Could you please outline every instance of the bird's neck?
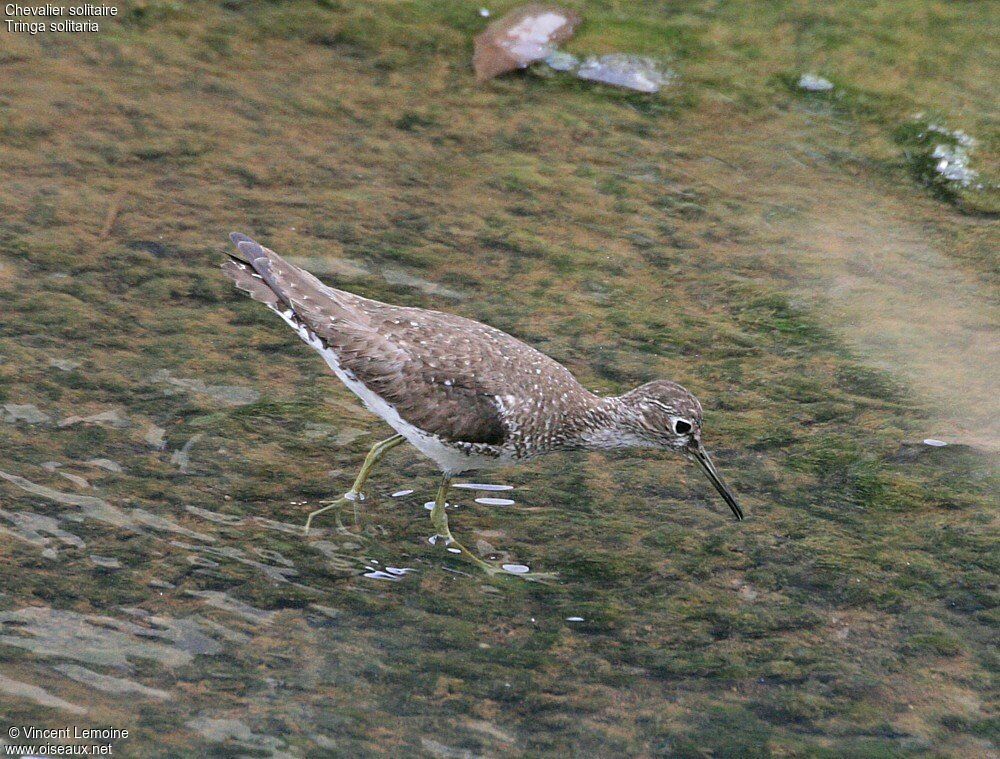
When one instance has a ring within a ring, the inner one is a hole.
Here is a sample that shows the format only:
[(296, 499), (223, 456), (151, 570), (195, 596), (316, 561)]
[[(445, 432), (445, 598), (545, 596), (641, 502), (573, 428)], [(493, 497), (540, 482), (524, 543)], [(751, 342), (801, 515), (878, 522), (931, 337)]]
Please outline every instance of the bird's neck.
[(630, 430), (634, 427), (630, 423), (633, 419), (634, 415), (628, 402), (623, 396), (611, 396), (603, 397), (594, 395), (586, 412), (581, 419), (577, 434), (577, 442), (579, 447), (586, 450), (607, 450), (643, 446), (647, 443)]

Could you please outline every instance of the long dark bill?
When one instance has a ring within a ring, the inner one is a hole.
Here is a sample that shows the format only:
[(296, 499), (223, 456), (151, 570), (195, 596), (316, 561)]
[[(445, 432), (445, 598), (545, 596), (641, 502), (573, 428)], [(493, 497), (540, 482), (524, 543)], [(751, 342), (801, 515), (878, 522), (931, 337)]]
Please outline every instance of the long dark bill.
[(689, 451), (702, 467), (710, 480), (731, 509), (737, 520), (743, 520), (744, 514), (735, 496), (720, 476), (707, 452), (700, 442), (696, 442), (689, 447)]

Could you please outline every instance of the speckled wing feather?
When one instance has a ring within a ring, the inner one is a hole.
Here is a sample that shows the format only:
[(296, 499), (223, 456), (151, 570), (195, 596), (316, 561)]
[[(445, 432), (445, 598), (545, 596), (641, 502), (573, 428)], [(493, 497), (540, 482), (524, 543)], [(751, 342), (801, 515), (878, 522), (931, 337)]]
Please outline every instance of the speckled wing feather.
[(499, 356), (506, 341), (531, 350), (508, 335), (470, 320), (433, 311), (392, 306), (332, 288), (243, 235), (234, 235), (240, 254), (232, 267), (248, 263), (260, 280), (239, 269), (227, 268), (226, 273), (258, 300), (268, 301), (258, 285), (265, 285), (274, 295), (276, 310), (292, 309), (296, 318), (335, 353), (342, 367), (393, 406), (405, 421), (447, 441), (494, 446), (502, 445), (506, 434), (498, 399), (499, 384), (476, 372), (486, 357), (475, 346), (483, 341), (463, 340), (460, 332), (487, 331), (493, 339), (486, 341)]

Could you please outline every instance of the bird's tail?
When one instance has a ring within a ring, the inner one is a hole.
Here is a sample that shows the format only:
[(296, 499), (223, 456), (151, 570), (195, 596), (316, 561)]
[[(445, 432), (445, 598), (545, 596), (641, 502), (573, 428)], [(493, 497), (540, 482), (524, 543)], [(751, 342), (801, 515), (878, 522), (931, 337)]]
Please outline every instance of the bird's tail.
[[(234, 232), (229, 236), (237, 248), (237, 252), (228, 252), (229, 258), (221, 267), (225, 275), (240, 289), (245, 291), (254, 299), (276, 310), (285, 308), (280, 296), (268, 283), (254, 267), (252, 259), (254, 250), (262, 250), (261, 246), (246, 235)], [(240, 243), (251, 244), (241, 247)]]

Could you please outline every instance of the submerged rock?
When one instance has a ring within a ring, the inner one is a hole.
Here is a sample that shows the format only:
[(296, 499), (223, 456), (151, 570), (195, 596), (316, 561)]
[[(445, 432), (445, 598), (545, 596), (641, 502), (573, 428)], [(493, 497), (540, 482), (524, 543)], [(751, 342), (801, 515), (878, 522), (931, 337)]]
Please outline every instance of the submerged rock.
[(23, 422), (27, 424), (44, 424), (52, 421), (50, 416), (40, 410), (33, 404), (4, 404), (0, 413), (0, 419), (7, 422)]
[(663, 86), (670, 83), (675, 76), (672, 72), (663, 68), (657, 61), (646, 57), (617, 53), (596, 57), (590, 57), (577, 69), (577, 76), (582, 79), (606, 84), (645, 93), (655, 93)]
[(570, 38), (581, 19), (578, 13), (555, 5), (531, 4), (517, 9), (493, 22), (480, 34), (475, 37), (473, 63), (477, 81), (481, 82), (516, 69), (523, 68), (536, 61), (542, 60), (555, 51), (557, 45)]

